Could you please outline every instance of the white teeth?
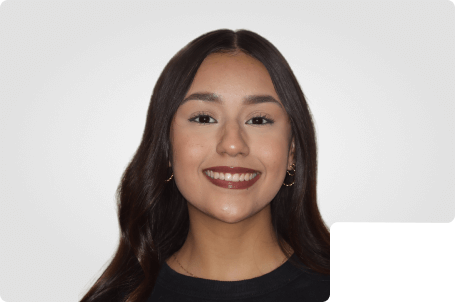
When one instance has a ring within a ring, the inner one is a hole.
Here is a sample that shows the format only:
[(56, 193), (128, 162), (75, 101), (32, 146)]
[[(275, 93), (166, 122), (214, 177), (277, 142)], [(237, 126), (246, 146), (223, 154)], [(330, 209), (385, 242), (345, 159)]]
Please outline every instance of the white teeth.
[(208, 170), (204, 172), (205, 174), (213, 179), (217, 179), (229, 181), (238, 182), (244, 181), (248, 181), (252, 179), (257, 176), (258, 173), (250, 173), (240, 174), (236, 173), (234, 174), (229, 173), (215, 172)]

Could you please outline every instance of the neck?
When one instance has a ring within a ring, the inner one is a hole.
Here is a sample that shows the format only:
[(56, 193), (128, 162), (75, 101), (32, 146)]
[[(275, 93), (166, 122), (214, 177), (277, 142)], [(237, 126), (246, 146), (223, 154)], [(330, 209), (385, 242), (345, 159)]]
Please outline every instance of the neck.
[(280, 266), (287, 258), (278, 245), (277, 239), (272, 226), (270, 204), (255, 215), (236, 223), (227, 223), (208, 216), (188, 204), (190, 219), (190, 229), (185, 243), (178, 252), (167, 260), (168, 265), (177, 272), (186, 275), (190, 274), (200, 278), (224, 281), (234, 281), (254, 278), (270, 272)]

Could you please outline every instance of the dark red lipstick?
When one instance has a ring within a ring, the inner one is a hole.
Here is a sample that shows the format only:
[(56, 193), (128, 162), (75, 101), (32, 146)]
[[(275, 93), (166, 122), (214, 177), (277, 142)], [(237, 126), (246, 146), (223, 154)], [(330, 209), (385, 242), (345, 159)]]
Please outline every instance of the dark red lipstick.
[[(251, 169), (240, 167), (216, 166), (218, 167), (213, 167), (203, 170), (204, 174), (210, 182), (216, 185), (224, 188), (233, 189), (246, 189), (250, 187), (258, 180), (261, 175), (262, 174), (258, 171)], [(232, 175), (237, 174), (245, 174), (247, 173), (252, 174), (256, 174), (256, 176), (250, 180), (244, 181), (240, 181), (236, 182), (231, 180), (229, 181), (218, 179), (213, 178), (207, 175), (207, 171), (222, 173), (225, 175), (228, 173)]]

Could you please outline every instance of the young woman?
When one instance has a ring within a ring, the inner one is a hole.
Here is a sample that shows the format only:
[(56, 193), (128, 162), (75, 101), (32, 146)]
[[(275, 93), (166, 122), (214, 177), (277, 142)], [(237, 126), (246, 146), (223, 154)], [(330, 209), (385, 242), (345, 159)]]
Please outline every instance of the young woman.
[(124, 174), (118, 190), (118, 211), (121, 233), (119, 247), (110, 265), (81, 301), (250, 301), (326, 301), (329, 297), (329, 232), (321, 218), (317, 205), (316, 185), (317, 173), (316, 139), (310, 111), (295, 76), (284, 58), (272, 44), (262, 37), (250, 31), (219, 30), (205, 34), (191, 42), (174, 56), (164, 69), (153, 91), (141, 144)]

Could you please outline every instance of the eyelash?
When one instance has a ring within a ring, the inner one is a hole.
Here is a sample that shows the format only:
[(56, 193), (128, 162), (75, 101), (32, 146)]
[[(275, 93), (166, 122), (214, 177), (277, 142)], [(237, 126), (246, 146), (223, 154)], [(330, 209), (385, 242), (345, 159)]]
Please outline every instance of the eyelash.
[[(255, 118), (260, 118), (266, 121), (266, 123), (260, 124), (250, 124), (253, 125), (262, 126), (266, 125), (270, 125), (274, 123), (274, 120), (269, 117), (268, 115), (264, 114), (259, 114), (261, 115), (254, 116), (247, 121), (249, 121)], [(214, 120), (216, 120), (212, 117), (211, 117), (209, 113), (205, 112), (199, 112), (188, 120), (191, 122), (194, 122), (202, 125), (211, 124), (209, 123), (205, 123), (197, 122), (196, 119), (202, 117), (208, 117)]]

